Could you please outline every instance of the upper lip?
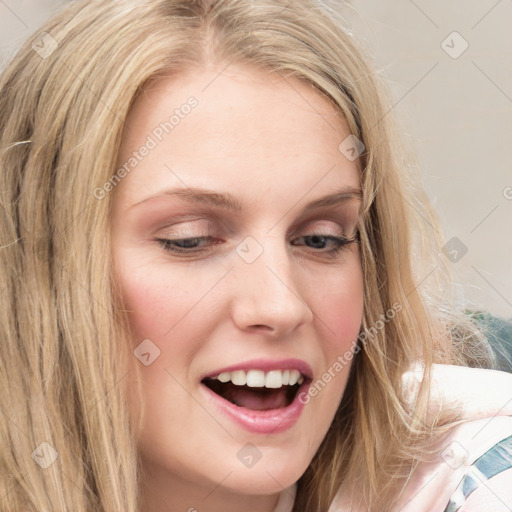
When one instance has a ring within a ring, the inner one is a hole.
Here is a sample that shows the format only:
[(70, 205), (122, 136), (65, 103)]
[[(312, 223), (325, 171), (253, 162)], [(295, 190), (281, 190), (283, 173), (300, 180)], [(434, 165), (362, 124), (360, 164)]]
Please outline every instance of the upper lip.
[(246, 371), (251, 369), (260, 370), (267, 372), (273, 370), (287, 370), (297, 369), (306, 379), (312, 379), (313, 372), (309, 364), (302, 360), (294, 358), (289, 358), (287, 359), (276, 360), (262, 359), (255, 359), (220, 368), (203, 376), (201, 380), (208, 378), (213, 378), (217, 376), (221, 373), (242, 370)]

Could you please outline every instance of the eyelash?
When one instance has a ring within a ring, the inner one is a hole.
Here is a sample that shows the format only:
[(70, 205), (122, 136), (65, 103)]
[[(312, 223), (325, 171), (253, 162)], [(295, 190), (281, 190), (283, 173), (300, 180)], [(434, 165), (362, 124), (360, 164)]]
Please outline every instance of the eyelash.
[[(203, 251), (203, 249), (195, 247), (180, 247), (177, 243), (193, 243), (191, 244), (214, 239), (210, 236), (205, 236), (201, 237), (193, 237), (177, 239), (156, 239), (156, 240), (164, 250), (179, 255), (191, 255), (191, 256)], [(338, 245), (332, 249), (327, 251), (319, 252), (322, 255), (327, 255), (328, 258), (334, 258), (340, 253), (348, 248), (348, 246), (359, 241), (359, 234), (357, 233), (352, 237), (350, 238), (338, 236), (318, 234), (305, 235), (293, 240), (309, 239), (317, 237), (327, 242), (334, 242)], [(221, 242), (213, 242), (214, 245)], [(292, 243), (292, 245), (297, 245), (299, 244)]]

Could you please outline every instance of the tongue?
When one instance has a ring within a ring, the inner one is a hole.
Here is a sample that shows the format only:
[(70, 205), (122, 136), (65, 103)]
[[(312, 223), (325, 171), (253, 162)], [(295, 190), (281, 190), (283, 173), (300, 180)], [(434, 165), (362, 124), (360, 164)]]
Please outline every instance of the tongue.
[(243, 386), (230, 385), (223, 397), (242, 407), (254, 410), (265, 410), (282, 408), (287, 406), (286, 390), (283, 388), (271, 390), (270, 389), (266, 389), (259, 391)]

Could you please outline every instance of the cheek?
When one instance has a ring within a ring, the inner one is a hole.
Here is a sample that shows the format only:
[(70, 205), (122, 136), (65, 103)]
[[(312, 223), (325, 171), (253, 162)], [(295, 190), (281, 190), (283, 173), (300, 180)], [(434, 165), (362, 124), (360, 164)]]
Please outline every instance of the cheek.
[(120, 259), (118, 275), (120, 280), (124, 304), (129, 313), (130, 322), (138, 339), (150, 338), (154, 337), (155, 341), (164, 339), (174, 327), (184, 318), (197, 302), (197, 297), (201, 295), (208, 281), (207, 279), (199, 280), (193, 273), (176, 271), (171, 272), (167, 266), (152, 263), (144, 264), (126, 259)]
[[(159, 350), (158, 356), (149, 367), (153, 371), (145, 371), (144, 382), (172, 387), (173, 380), (169, 380), (163, 369), (172, 369), (173, 374), (180, 375), (182, 379), (188, 379), (194, 373), (197, 356), (204, 346), (204, 342), (222, 318), (223, 313), (220, 301), (216, 300), (212, 290), (223, 275), (222, 271), (199, 272), (195, 269), (183, 269), (153, 261), (144, 262), (143, 258), (137, 259), (127, 251), (125, 259), (120, 259), (124, 267), (119, 266), (118, 275), (133, 337), (131, 343), (134, 350), (145, 340), (150, 340)], [(138, 360), (134, 358), (134, 364), (138, 364)]]
[(171, 302), (174, 302), (178, 297), (172, 295), (172, 290), (168, 283), (163, 280), (158, 281), (150, 278), (146, 273), (143, 278), (135, 273), (124, 277), (123, 284), (123, 296), (126, 307), (129, 312), (130, 323), (138, 340), (149, 338), (153, 339), (162, 335), (173, 326), (173, 318), (169, 318), (169, 310), (173, 310)]
[[(172, 290), (168, 283), (163, 280), (158, 281), (150, 278), (146, 275), (141, 279), (136, 274), (127, 277), (124, 281), (123, 286), (124, 298), (129, 314), (130, 321), (136, 333), (137, 337), (150, 337), (158, 333), (164, 334), (172, 325), (174, 319), (169, 317), (169, 310), (174, 310), (172, 303), (177, 299), (176, 295), (172, 295)], [(179, 293), (178, 289), (174, 293)], [(180, 301), (176, 301), (178, 305)]]
[(339, 278), (331, 280), (328, 288), (323, 294), (318, 294), (314, 300), (314, 311), (317, 315), (325, 333), (324, 339), (331, 340), (331, 349), (336, 350), (351, 346), (356, 340), (359, 333), (363, 314), (364, 292), (362, 273), (360, 265), (353, 265), (350, 270), (340, 274)]
[(315, 304), (315, 310), (317, 330), (321, 332), (322, 365), (307, 391), (299, 398), (307, 407), (311, 432), (315, 432), (316, 446), (320, 444), (327, 432), (334, 418), (345, 391), (354, 357), (354, 352), (360, 330), (363, 312), (363, 284), (362, 273), (359, 265), (354, 264), (349, 271), (347, 268), (334, 279), (329, 280), (330, 285), (324, 293), (316, 295)]
[(317, 414), (325, 419), (324, 425), (330, 424), (344, 393), (353, 359), (358, 337), (360, 332), (363, 313), (364, 291), (362, 272), (359, 262), (353, 261), (354, 265), (347, 266), (344, 270), (328, 281), (329, 285), (324, 293), (315, 295), (314, 306), (318, 329), (322, 331), (322, 342), (323, 362), (321, 371), (309, 389), (308, 396), (303, 397), (306, 403), (311, 402)]

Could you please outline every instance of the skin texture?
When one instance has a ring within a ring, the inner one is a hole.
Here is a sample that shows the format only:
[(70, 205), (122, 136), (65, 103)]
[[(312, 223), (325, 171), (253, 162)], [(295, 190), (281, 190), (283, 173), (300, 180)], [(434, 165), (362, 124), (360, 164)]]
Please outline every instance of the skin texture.
[[(251, 510), (257, 512), (272, 512), (281, 491), (298, 480), (310, 463), (329, 427), (344, 391), (349, 370), (348, 364), (306, 405), (297, 423), (286, 431), (268, 435), (251, 433), (222, 414), (209, 402), (200, 381), (204, 375), (225, 367), (254, 359), (301, 358), (311, 366), (315, 380), (332, 367), (338, 356), (352, 349), (360, 329), (363, 307), (363, 284), (358, 242), (346, 245), (337, 255), (326, 254), (338, 245), (330, 240), (320, 247), (310, 240), (312, 235), (351, 237), (355, 233), (360, 203), (357, 198), (305, 214), (304, 207), (308, 202), (345, 189), (360, 189), (359, 163), (348, 160), (337, 147), (350, 133), (341, 116), (327, 99), (306, 83), (240, 65), (223, 68), (211, 65), (149, 83), (130, 113), (119, 159), (120, 167), (142, 146), (154, 129), (192, 96), (199, 102), (116, 187), (112, 221), (113, 258), (115, 270), (134, 334), (133, 349), (148, 338), (161, 352), (149, 366), (140, 365), (146, 408), (138, 441), (145, 474), (142, 486), (147, 512), (198, 510), (204, 512)], [(192, 187), (232, 194), (242, 205), (240, 213), (162, 193), (171, 188), (186, 190)], [(156, 239), (181, 239), (213, 236), (188, 256), (168, 252)], [(248, 469), (236, 455), (246, 443), (254, 444), (262, 458)], [(248, 236), (250, 256), (262, 251), (252, 263), (245, 261), (236, 250)], [(134, 414), (138, 414), (138, 404), (133, 402)]]

